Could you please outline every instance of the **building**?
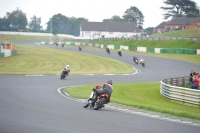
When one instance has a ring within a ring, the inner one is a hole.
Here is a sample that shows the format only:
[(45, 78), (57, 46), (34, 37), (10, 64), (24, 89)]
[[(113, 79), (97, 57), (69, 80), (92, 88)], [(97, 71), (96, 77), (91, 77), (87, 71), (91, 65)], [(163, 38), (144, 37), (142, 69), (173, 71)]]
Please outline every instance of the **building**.
[(140, 35), (141, 32), (140, 29), (135, 26), (135, 24), (127, 22), (81, 22), (80, 29), (80, 37), (93, 39), (104, 38), (126, 38)]
[(161, 23), (157, 26), (154, 28), (154, 33), (161, 33), (166, 31), (165, 26), (167, 22), (163, 22)]
[(167, 22), (165, 25), (165, 29), (170, 30), (175, 30), (190, 29), (200, 29), (200, 17), (191, 18), (189, 17), (174, 17), (170, 20), (172, 21)]

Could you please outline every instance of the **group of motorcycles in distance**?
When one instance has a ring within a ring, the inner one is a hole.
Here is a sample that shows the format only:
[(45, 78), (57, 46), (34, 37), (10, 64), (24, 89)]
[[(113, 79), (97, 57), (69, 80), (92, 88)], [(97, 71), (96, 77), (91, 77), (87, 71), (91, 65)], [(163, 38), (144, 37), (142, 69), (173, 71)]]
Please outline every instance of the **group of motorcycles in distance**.
[[(141, 64), (144, 68), (145, 66), (145, 61), (142, 59), (139, 61), (137, 58), (132, 60), (136, 63), (134, 64)], [(122, 53), (120, 49), (117, 51), (117, 52), (119, 56), (122, 56)], [(109, 55), (110, 54), (110, 50), (107, 46), (106, 51)]]

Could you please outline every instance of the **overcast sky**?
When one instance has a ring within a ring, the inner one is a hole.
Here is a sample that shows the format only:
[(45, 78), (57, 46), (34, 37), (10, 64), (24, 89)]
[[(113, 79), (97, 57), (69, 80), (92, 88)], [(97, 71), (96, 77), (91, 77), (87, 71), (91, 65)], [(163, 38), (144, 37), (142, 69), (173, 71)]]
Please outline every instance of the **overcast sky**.
[[(136, 7), (143, 13), (144, 17), (144, 22), (143, 27), (145, 28), (150, 27), (154, 27), (161, 23), (163, 21), (164, 21), (163, 17), (164, 11), (159, 7), (164, 6), (165, 6), (163, 2), (166, 0), (0, 0), (0, 16), (1, 18), (5, 16), (7, 11), (8, 12), (12, 12), (12, 11), (17, 9), (17, 7), (21, 10), (27, 15), (28, 21), (30, 21), (30, 18), (34, 15), (36, 15), (36, 17), (41, 17), (42, 23), (43, 28), (46, 28), (46, 24), (50, 18), (51, 17), (56, 14), (60, 13), (68, 17), (83, 17), (87, 18), (90, 22), (102, 22), (104, 18), (105, 19), (110, 18), (114, 15), (118, 15), (118, 16), (122, 17), (125, 11), (132, 6)], [(200, 0), (192, 0), (197, 3), (198, 6), (200, 6)]]

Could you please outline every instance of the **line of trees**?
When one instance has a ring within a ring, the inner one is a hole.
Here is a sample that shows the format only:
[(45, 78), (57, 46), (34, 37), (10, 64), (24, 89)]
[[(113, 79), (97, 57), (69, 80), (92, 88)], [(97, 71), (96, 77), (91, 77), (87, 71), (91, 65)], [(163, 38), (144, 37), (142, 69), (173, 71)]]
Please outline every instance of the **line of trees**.
[(69, 34), (73, 35), (78, 36), (80, 32), (80, 25), (81, 21), (87, 21), (89, 20), (85, 18), (67, 17), (61, 14), (57, 14), (52, 16), (52, 24), (50, 20), (46, 23), (47, 25), (47, 29), (44, 30), (42, 26), (41, 25), (41, 17), (34, 16), (30, 18), (31, 20), (32, 21), (28, 22), (26, 14), (21, 10), (18, 7), (17, 9), (12, 11), (13, 12), (8, 12), (5, 14), (7, 15), (2, 18), (0, 18), (0, 31), (14, 31), (21, 32), (19, 31), (28, 32), (42, 32), (50, 33), (50, 29), (52, 25), (52, 33), (55, 34)]
[[(18, 31), (39, 32), (45, 32), (49, 33), (52, 26), (52, 33), (55, 34), (69, 34), (77, 36), (79, 36), (80, 32), (80, 23), (83, 21), (88, 21), (88, 19), (87, 18), (79, 17), (80, 18), (72, 17), (68, 17), (59, 13), (52, 16), (50, 20), (46, 23), (48, 28), (44, 30), (41, 25), (41, 17), (34, 16), (30, 18), (31, 20), (32, 21), (28, 22), (26, 14), (21, 10), (18, 7), (17, 9), (12, 11), (13, 12), (7, 12), (5, 16), (2, 18), (0, 18), (0, 31)], [(166, 13), (162, 15), (164, 15), (164, 19), (167, 19), (171, 17), (200, 17), (200, 12), (199, 8), (196, 3), (190, 0), (165, 0), (163, 4), (167, 5), (160, 8), (166, 11)], [(131, 7), (127, 9), (124, 13), (122, 17), (115, 15), (108, 19), (103, 19), (103, 22), (130, 22), (135, 24), (138, 28), (142, 30), (143, 28), (144, 16), (142, 12), (136, 7), (135, 6)], [(153, 33), (153, 27), (149, 27), (143, 30), (147, 32), (150, 34)]]

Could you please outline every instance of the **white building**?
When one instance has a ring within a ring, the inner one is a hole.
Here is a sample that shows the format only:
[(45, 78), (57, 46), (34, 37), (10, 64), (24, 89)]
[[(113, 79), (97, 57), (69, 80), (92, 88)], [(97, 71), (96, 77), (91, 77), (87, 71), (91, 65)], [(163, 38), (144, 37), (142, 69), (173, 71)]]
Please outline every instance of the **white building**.
[(80, 37), (93, 39), (104, 38), (124, 38), (122, 37), (126, 38), (136, 36), (138, 35), (139, 36), (141, 32), (140, 29), (135, 26), (135, 24), (127, 22), (81, 22), (80, 29)]

